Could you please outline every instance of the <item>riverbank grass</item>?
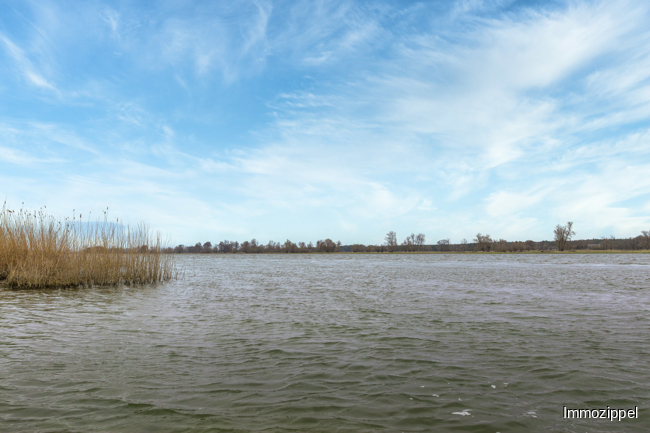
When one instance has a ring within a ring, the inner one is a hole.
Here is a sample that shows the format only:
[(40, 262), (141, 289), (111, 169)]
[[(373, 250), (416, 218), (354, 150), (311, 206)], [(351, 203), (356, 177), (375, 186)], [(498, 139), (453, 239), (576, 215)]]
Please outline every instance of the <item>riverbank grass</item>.
[(106, 210), (102, 221), (82, 221), (81, 216), (61, 219), (51, 216), (43, 209), (36, 211), (13, 211), (8, 209), (5, 203), (0, 214), (0, 282), (10, 288), (36, 288), (127, 285), (162, 282), (175, 278), (177, 274), (173, 256), (162, 253), (162, 240), (160, 234), (152, 234), (148, 227), (143, 223), (133, 228), (122, 224), (118, 220), (109, 222)]

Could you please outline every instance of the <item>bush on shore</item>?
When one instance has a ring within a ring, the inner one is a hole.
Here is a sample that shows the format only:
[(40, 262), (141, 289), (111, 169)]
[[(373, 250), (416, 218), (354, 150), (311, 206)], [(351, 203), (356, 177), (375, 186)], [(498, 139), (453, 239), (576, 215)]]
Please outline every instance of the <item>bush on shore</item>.
[(103, 221), (92, 222), (74, 218), (58, 219), (50, 215), (43, 209), (36, 211), (21, 210), (16, 212), (8, 209), (5, 203), (0, 214), (0, 281), (4, 280), (7, 286), (13, 288), (35, 288), (83, 286), (128, 285), (166, 281), (176, 277), (177, 273), (172, 256), (162, 253), (162, 242), (160, 234), (153, 235), (145, 223), (132, 228), (115, 221), (109, 221), (105, 210)]

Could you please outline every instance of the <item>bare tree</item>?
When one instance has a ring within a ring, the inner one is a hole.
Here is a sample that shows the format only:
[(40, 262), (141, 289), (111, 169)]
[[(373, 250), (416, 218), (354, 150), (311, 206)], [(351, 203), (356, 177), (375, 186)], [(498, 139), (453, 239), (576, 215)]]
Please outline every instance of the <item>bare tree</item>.
[(600, 248), (604, 250), (608, 250), (609, 248), (609, 243), (608, 238), (603, 236), (602, 238), (601, 236), (601, 240), (599, 243)]
[(600, 247), (604, 250), (610, 250), (614, 249), (614, 242), (616, 238), (613, 235), (609, 237), (601, 237)]
[(645, 249), (650, 249), (650, 230), (646, 231), (647, 230), (643, 230), (641, 233), (645, 242)]
[(412, 234), (411, 235), (406, 237), (406, 238), (402, 244), (404, 246), (404, 250), (407, 251), (412, 251), (414, 250), (415, 236), (416, 235)]
[(282, 246), (282, 252), (287, 253), (296, 253), (297, 251), (297, 245), (289, 240), (287, 238), (287, 240)]
[(317, 241), (316, 248), (317, 252), (332, 252), (336, 251), (338, 245), (331, 240), (329, 238), (325, 240), (321, 240)]
[(556, 241), (557, 245), (559, 251), (564, 251), (567, 243), (575, 233), (572, 229), (573, 222), (567, 222), (567, 224), (563, 226), (558, 224), (554, 231), (554, 240)]
[(418, 247), (418, 251), (422, 251), (422, 248), (425, 242), (426, 238), (424, 234), (423, 233), (419, 233), (416, 237), (416, 244)]
[(446, 248), (447, 250), (450, 243), (450, 239), (443, 239), (438, 241), (437, 242), (439, 250), (440, 251), (445, 251)]
[(505, 239), (501, 238), (498, 242), (494, 242), (494, 249), (497, 251), (502, 252), (506, 252), (508, 249), (508, 243)]
[(483, 235), (480, 233), (478, 233), (476, 238), (474, 239), (474, 243), (476, 243), (478, 247), (478, 249), (485, 252), (489, 252), (493, 245), (493, 241), (490, 236), (489, 234)]
[(389, 248), (390, 252), (392, 252), (396, 251), (398, 244), (396, 234), (394, 231), (389, 231), (391, 232), (388, 232), (385, 238), (387, 245)]

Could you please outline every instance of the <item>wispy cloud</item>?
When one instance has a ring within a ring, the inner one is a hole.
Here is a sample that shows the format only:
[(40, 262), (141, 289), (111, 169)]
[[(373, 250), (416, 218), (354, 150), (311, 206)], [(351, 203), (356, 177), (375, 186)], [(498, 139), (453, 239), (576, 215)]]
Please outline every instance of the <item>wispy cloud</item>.
[(112, 36), (117, 39), (121, 38), (120, 37), (119, 28), (119, 13), (113, 9), (107, 8), (102, 15), (102, 18), (109, 27), (111, 31)]
[(14, 61), (17, 69), (25, 78), (30, 84), (53, 91), (58, 94), (60, 94), (57, 88), (37, 72), (30, 60), (27, 57), (24, 51), (4, 35), (0, 33), (0, 40), (4, 45), (6, 51)]
[[(343, 242), (381, 242), (385, 231), (424, 232), (431, 238), (471, 239), (478, 230), (506, 238), (548, 238), (556, 223), (574, 219), (580, 236), (633, 235), (650, 224), (647, 214), (650, 185), (642, 179), (650, 163), (650, 10), (644, 2), (573, 1), (546, 3), (465, 0), (452, 3), (366, 3), (349, 0), (277, 2), (244, 0), (230, 3), (193, 2), (138, 5), (98, 3), (72, 9), (56, 2), (24, 6), (19, 22), (1, 19), (0, 48), (18, 81), (2, 69), (2, 93), (6, 113), (0, 124), (0, 166), (15, 179), (33, 178), (64, 201), (108, 205), (135, 219), (142, 217), (173, 233), (181, 243), (217, 237), (299, 238), (315, 240), (317, 236), (340, 236)], [(24, 186), (19, 194), (47, 197)], [(58, 96), (43, 102), (46, 93)]]
[(23, 166), (30, 166), (36, 163), (59, 163), (64, 161), (60, 159), (51, 158), (47, 159), (37, 158), (31, 155), (16, 149), (5, 147), (0, 146), (0, 161), (6, 162), (11, 164), (15, 164)]

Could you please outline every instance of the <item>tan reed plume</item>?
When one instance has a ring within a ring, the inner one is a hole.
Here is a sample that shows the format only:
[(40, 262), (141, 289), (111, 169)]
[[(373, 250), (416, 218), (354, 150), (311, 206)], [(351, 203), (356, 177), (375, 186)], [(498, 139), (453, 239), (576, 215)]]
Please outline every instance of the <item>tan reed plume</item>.
[(81, 216), (61, 219), (48, 214), (44, 208), (37, 211), (20, 210), (16, 212), (8, 209), (5, 201), (0, 214), (0, 278), (11, 288), (35, 288), (85, 286), (126, 285), (167, 281), (178, 276), (173, 257), (162, 252), (163, 243), (159, 233), (153, 235), (148, 226), (143, 223), (133, 227), (108, 220), (108, 209), (104, 211), (103, 221), (82, 221)]

